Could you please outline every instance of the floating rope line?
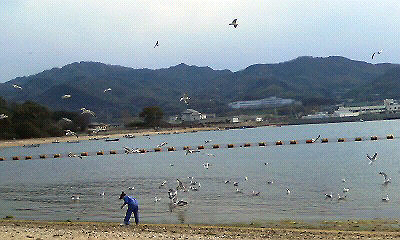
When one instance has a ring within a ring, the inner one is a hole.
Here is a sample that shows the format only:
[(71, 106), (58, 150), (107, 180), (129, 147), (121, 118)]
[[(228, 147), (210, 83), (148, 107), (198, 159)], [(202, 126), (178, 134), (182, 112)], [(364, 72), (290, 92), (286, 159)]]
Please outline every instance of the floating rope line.
[(77, 157), (98, 156), (119, 154), (142, 154), (156, 152), (173, 152), (177, 151), (200, 150), (220, 149), (231, 148), (265, 147), (278, 146), (296, 145), (303, 144), (321, 144), (332, 143), (353, 142), (368, 141), (391, 140), (395, 139), (394, 135), (390, 134), (384, 137), (380, 136), (359, 137), (347, 138), (321, 138), (318, 142), (313, 139), (291, 140), (278, 140), (273, 142), (269, 141), (251, 142), (240, 143), (218, 144), (208, 144), (193, 146), (188, 145), (176, 147), (171, 146), (150, 148), (140, 148), (136, 149), (129, 153), (126, 153), (126, 149), (113, 150), (105, 151), (103, 150), (77, 153), (71, 154), (72, 153), (67, 153), (59, 154), (61, 153), (51, 154), (42, 154), (35, 156), (31, 155), (25, 156), (15, 156), (7, 158), (0, 157), (0, 161), (15, 160), (30, 160), (52, 158), (66, 158)]

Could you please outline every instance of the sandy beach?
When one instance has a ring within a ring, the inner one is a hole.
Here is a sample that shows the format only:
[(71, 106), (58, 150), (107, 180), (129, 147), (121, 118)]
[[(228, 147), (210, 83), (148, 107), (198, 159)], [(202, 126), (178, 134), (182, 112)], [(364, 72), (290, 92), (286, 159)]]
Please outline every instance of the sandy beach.
[(143, 130), (132, 131), (128, 130), (112, 131), (102, 133), (104, 134), (90, 135), (84, 135), (80, 134), (78, 138), (74, 136), (51, 137), (45, 138), (20, 139), (16, 140), (0, 140), (0, 147), (5, 147), (20, 146), (36, 144), (47, 144), (51, 143), (55, 141), (62, 142), (81, 140), (88, 140), (94, 138), (102, 139), (103, 138), (121, 138), (125, 136), (123, 135), (131, 134), (135, 137), (146, 135), (170, 134), (179, 133), (191, 132), (202, 131), (208, 131), (217, 130), (219, 127), (197, 127), (195, 128), (182, 128), (166, 129), (158, 131), (145, 129)]
[[(339, 226), (334, 227), (330, 224), (325, 226), (319, 225), (302, 225), (289, 227), (287, 224), (294, 224), (289, 222), (276, 222), (273, 227), (269, 226), (221, 226), (158, 224), (144, 224), (138, 225), (122, 226), (118, 223), (96, 222), (55, 222), (41, 221), (19, 220), (0, 220), (0, 239), (33, 239), (37, 240), (52, 239), (147, 239), (223, 239), (400, 239), (400, 235), (399, 228), (379, 229), (380, 226), (384, 226), (386, 221), (372, 221), (358, 222), (354, 226), (354, 221), (344, 222)], [(366, 228), (366, 230), (352, 230), (356, 225), (359, 228)]]

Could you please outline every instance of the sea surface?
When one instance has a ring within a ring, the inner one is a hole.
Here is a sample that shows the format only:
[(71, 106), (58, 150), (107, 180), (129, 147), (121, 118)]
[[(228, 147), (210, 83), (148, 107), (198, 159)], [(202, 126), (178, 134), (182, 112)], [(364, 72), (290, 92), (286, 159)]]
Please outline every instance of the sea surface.
[[(16, 147), (0, 148), (0, 157), (5, 157), (6, 161), (0, 161), (0, 218), (9, 215), (21, 219), (103, 221), (122, 222), (126, 209), (121, 210), (122, 201), (118, 199), (122, 190), (138, 199), (141, 221), (152, 223), (189, 223), (222, 224), (246, 223), (275, 220), (339, 220), (352, 219), (397, 218), (400, 204), (400, 120), (267, 127), (161, 135), (142, 136), (130, 139), (124, 137), (114, 143), (101, 140), (81, 141), (77, 143), (64, 143), (42, 144), (38, 147)], [(182, 207), (172, 207), (167, 190), (176, 187), (178, 178), (189, 188), (189, 176), (201, 184), (197, 191), (178, 192), (178, 198), (187, 201), (189, 205)], [(122, 151), (123, 147), (153, 149), (163, 142), (167, 142), (160, 152), (109, 155), (109, 150)], [(64, 156), (69, 152), (78, 153), (89, 152), (89, 156), (81, 158), (72, 157), (51, 158), (52, 154), (60, 153)], [(206, 149), (187, 155), (182, 146), (190, 146), (194, 149), (203, 144)], [(305, 140), (318, 137), (329, 139), (329, 143), (321, 143), (319, 138), (315, 143), (306, 145)], [(373, 155), (376, 151), (378, 155), (376, 162), (370, 165), (365, 154)], [(13, 156), (33, 156), (33, 160), (8, 160)], [(391, 183), (383, 185), (384, 177), (378, 172), (385, 172), (391, 179)], [(346, 195), (346, 200), (337, 200), (337, 194)], [(48, 158), (38, 160), (38, 154), (47, 154)], [(257, 142), (266, 142), (268, 146), (258, 147)], [(387, 134), (393, 134), (395, 138), (391, 140), (386, 139)], [(387, 195), (391, 198), (387, 203), (381, 200)], [(274, 145), (279, 139), (285, 143), (280, 146)], [(370, 136), (379, 136), (377, 141), (370, 140)], [(175, 147), (177, 151), (167, 151), (167, 147)], [(289, 140), (297, 140), (298, 144), (289, 144)], [(79, 196), (79, 200), (72, 201), (71, 196)], [(106, 155), (95, 155), (103, 149)], [(325, 198), (331, 191), (334, 198)], [(362, 137), (363, 141), (353, 141), (357, 137)], [(337, 138), (345, 138), (345, 142), (338, 142)], [(227, 144), (234, 144), (234, 148), (226, 148)], [(252, 196), (252, 191), (261, 193), (257, 196)], [(251, 147), (244, 147), (244, 143), (251, 143)], [(220, 148), (212, 148), (213, 144), (219, 144)], [(203, 167), (205, 163), (211, 164), (208, 168)], [(348, 192), (343, 193), (343, 188), (349, 188)], [(233, 186), (234, 181), (238, 182), (238, 187)], [(166, 180), (165, 186), (159, 186)], [(161, 199), (155, 203), (155, 197)]]

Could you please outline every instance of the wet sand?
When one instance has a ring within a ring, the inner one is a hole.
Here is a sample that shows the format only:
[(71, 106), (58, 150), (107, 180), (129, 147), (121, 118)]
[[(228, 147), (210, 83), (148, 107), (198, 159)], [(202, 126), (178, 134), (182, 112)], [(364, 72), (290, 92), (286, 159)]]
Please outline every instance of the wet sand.
[[(138, 225), (122, 226), (118, 223), (96, 222), (57, 222), (22, 220), (0, 220), (0, 239), (33, 239), (37, 240), (52, 239), (147, 239), (151, 238), (158, 239), (267, 239), (400, 239), (400, 229), (398, 225), (398, 221), (386, 221), (382, 220), (372, 221), (347, 221), (341, 222), (335, 221), (310, 225), (292, 222), (280, 222), (268, 223), (274, 226), (241, 225), (243, 226), (216, 226), (173, 224), (142, 224)], [(380, 230), (379, 226), (385, 226), (390, 228)], [(355, 225), (364, 230), (354, 230)], [(397, 224), (397, 228), (392, 226)]]

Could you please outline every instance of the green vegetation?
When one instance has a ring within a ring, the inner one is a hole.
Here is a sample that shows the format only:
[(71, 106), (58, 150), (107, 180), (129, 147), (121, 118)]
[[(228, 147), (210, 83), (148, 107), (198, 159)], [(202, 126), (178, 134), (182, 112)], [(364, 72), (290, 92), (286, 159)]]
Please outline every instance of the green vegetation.
[[(87, 116), (82, 115), (78, 113), (66, 112), (52, 112), (47, 108), (36, 103), (29, 101), (22, 104), (8, 104), (5, 100), (0, 97), (0, 112), (8, 116), (9, 117), (0, 120), (0, 139), (17, 139), (32, 138), (56, 136), (63, 136), (65, 128), (74, 131), (83, 131), (87, 128), (88, 120)], [(73, 121), (71, 122), (63, 121), (62, 118), (67, 118)]]

